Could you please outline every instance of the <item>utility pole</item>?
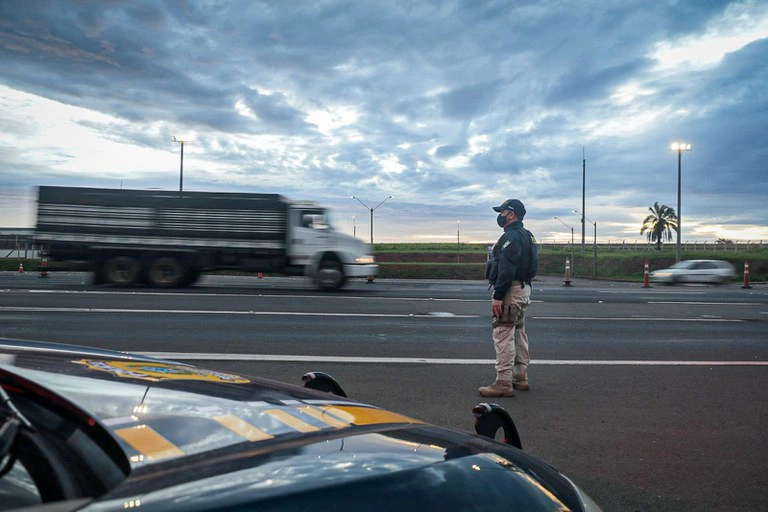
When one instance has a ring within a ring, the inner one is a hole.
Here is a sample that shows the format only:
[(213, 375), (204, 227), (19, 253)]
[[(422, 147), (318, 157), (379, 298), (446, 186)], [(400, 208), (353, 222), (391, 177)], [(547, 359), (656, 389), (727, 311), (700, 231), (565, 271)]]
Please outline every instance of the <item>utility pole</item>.
[(370, 243), (373, 247), (374, 217), (374, 211), (378, 208), (385, 202), (393, 197), (390, 195), (379, 203), (376, 207), (370, 207), (357, 197), (353, 195), (351, 198), (356, 200), (361, 203), (364, 207), (370, 211)]
[(582, 214), (581, 218), (582, 236), (581, 245), (582, 253), (585, 249), (585, 192), (586, 170), (585, 147), (583, 147), (582, 175), (582, 206), (581, 210)]
[(457, 220), (457, 263), (460, 263), (460, 220)]
[(678, 142), (675, 142), (671, 144), (670, 148), (678, 153), (677, 184), (677, 225), (676, 256), (676, 262), (681, 262), (681, 233), (682, 229), (681, 224), (682, 224), (681, 201), (681, 172), (682, 152), (691, 150), (691, 144)]
[(174, 135), (173, 140), (180, 144), (180, 173), (179, 188), (180, 196), (183, 190), (183, 169), (184, 149), (184, 145), (185, 141), (177, 139)]

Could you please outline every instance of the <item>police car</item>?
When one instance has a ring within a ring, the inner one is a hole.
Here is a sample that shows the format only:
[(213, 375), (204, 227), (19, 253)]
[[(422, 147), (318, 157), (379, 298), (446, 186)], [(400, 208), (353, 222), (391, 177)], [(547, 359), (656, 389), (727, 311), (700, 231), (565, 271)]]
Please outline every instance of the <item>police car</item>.
[(497, 404), (478, 404), (474, 409), (476, 434), (443, 428), (348, 398), (341, 385), (325, 373), (311, 372), (301, 377), (305, 385), (294, 386), (254, 377), (213, 371), (171, 361), (71, 345), (0, 339), (0, 509), (119, 511), (296, 510), (445, 510), (594, 511), (600, 508), (570, 480), (548, 464), (524, 452), (512, 419)]

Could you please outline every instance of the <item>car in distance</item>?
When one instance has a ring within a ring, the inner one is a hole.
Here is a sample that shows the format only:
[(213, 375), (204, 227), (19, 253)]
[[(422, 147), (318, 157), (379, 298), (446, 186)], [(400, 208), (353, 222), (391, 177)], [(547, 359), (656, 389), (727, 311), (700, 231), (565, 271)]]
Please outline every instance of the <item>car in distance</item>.
[(669, 268), (652, 271), (649, 276), (651, 281), (666, 284), (689, 283), (698, 283), (721, 284), (727, 283), (735, 279), (737, 275), (735, 268), (729, 262), (721, 260), (686, 260), (676, 263)]
[[(149, 511), (257, 510), (261, 511), (310, 510), (447, 510), (592, 511), (601, 509), (570, 480), (548, 464), (524, 452), (512, 420), (497, 404), (480, 404), (473, 409), (477, 434), (443, 428), (350, 399), (338, 383), (326, 374), (311, 372), (303, 375), (304, 388), (259, 378), (202, 369), (186, 364), (78, 346), (0, 339), (0, 510), (34, 506), (44, 510), (124, 511), (131, 508)], [(500, 430), (514, 446), (495, 440)]]

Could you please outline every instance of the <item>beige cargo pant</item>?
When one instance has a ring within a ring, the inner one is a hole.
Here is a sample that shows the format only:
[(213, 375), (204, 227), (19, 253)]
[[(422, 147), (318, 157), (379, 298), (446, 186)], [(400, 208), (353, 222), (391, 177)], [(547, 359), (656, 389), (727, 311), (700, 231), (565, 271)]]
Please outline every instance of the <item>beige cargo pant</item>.
[(530, 303), (531, 288), (529, 284), (524, 286), (516, 280), (502, 301), (502, 314), (501, 318), (493, 317), (493, 330), (492, 335), (496, 356), (495, 368), (497, 373), (497, 380), (513, 381), (513, 370), (515, 365), (527, 367), (530, 360), (528, 339), (525, 327), (525, 312)]

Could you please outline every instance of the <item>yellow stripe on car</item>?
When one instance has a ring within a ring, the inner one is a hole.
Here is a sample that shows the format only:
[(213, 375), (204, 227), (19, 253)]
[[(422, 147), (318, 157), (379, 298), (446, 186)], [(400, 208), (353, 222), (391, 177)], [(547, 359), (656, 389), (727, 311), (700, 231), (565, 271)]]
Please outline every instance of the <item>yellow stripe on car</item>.
[(389, 423), (422, 423), (422, 422), (405, 416), (382, 409), (359, 406), (347, 406), (338, 405), (329, 407), (326, 411), (351, 424), (358, 425), (371, 425)]
[(146, 425), (140, 425), (131, 427), (114, 430), (116, 434), (127, 443), (145, 457), (150, 460), (156, 460), (177, 457), (184, 455), (184, 451), (176, 446), (150, 427)]
[(263, 412), (267, 414), (273, 418), (295, 430), (301, 432), (312, 432), (320, 430), (319, 428), (303, 421), (289, 413), (281, 409), (268, 409)]
[(250, 441), (260, 441), (273, 438), (274, 436), (254, 426), (242, 419), (232, 414), (214, 416), (213, 418), (216, 422), (238, 435)]
[(344, 428), (349, 426), (351, 422), (341, 419), (329, 414), (330, 408), (319, 408), (311, 406), (298, 408), (300, 412), (308, 415), (330, 426), (338, 428)]

